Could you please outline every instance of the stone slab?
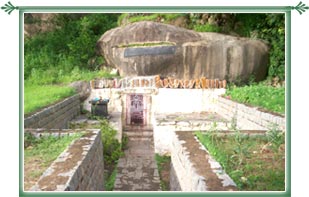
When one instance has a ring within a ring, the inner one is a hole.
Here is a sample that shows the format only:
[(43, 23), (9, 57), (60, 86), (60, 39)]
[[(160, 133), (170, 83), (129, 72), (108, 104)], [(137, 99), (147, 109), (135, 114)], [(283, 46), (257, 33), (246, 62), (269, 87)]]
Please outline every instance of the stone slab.
[(156, 47), (138, 47), (126, 48), (124, 51), (124, 57), (145, 56), (143, 55), (164, 55), (175, 54), (176, 48), (176, 46), (158, 46)]

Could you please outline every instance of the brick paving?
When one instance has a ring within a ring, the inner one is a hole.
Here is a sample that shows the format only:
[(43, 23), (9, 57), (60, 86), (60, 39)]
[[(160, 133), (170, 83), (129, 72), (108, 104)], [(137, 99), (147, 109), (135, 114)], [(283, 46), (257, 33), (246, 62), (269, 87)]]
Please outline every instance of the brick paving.
[[(152, 135), (147, 137), (136, 137), (132, 136), (132, 132), (126, 131), (131, 134), (131, 137), (129, 137), (128, 148), (125, 152), (124, 157), (120, 158), (118, 162), (117, 169), (117, 173), (115, 182), (114, 187), (114, 191), (161, 191), (160, 186), (160, 179), (155, 158), (154, 150), (153, 145)], [(136, 131), (137, 136), (141, 136), (141, 131)]]

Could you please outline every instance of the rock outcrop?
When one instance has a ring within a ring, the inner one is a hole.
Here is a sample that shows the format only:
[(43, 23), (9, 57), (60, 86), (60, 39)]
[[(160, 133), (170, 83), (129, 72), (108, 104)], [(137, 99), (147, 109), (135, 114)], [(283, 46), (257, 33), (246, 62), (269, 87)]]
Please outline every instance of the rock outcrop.
[(97, 41), (97, 52), (104, 56), (109, 65), (118, 69), (121, 76), (159, 75), (167, 77), (173, 77), (181, 79), (194, 79), (204, 77), (211, 79), (226, 79), (231, 82), (240, 79), (246, 81), (252, 74), (257, 81), (264, 79), (267, 73), (268, 67), (268, 47), (263, 41), (246, 38), (241, 38), (215, 33), (200, 33), (174, 26), (165, 24), (147, 21), (143, 21), (109, 30)]
[(74, 88), (77, 94), (78, 92), (80, 99), (81, 103), (82, 102), (86, 100), (90, 95), (91, 91), (91, 87), (89, 82), (85, 81), (76, 81), (69, 84), (69, 86)]

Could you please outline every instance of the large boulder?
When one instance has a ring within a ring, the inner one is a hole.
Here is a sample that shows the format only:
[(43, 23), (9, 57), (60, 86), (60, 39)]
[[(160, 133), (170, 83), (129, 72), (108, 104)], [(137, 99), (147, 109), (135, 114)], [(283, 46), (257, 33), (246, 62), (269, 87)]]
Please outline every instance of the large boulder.
[(104, 56), (109, 65), (118, 69), (121, 76), (159, 75), (167, 77), (175, 77), (181, 79), (190, 79), (204, 77), (212, 79), (226, 79), (230, 81), (234, 81), (240, 79), (245, 80), (249, 79), (251, 75), (255, 76), (257, 81), (264, 79), (267, 73), (268, 67), (268, 47), (263, 41), (246, 38), (241, 38), (215, 33), (200, 33), (174, 26), (165, 24), (147, 21), (135, 23), (109, 30), (97, 41), (97, 52)]
[(77, 94), (78, 92), (80, 99), (81, 103), (82, 102), (86, 100), (90, 95), (91, 91), (90, 83), (87, 81), (76, 81), (69, 84), (69, 86), (74, 88)]

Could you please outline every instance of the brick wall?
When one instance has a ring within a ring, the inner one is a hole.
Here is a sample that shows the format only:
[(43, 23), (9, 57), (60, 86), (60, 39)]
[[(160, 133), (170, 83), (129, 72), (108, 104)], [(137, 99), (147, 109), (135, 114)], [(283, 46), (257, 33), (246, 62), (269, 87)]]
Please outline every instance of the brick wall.
[(216, 112), (225, 118), (230, 121), (234, 118), (232, 117), (237, 117), (237, 125), (240, 129), (261, 130), (268, 130), (271, 125), (273, 124), (277, 124), (281, 130), (285, 131), (286, 127), (285, 125), (286, 123), (285, 117), (280, 116), (258, 110), (256, 107), (250, 107), (243, 104), (238, 103), (222, 97), (218, 97), (217, 103), (217, 107)]
[(58, 129), (62, 129), (67, 128), (68, 121), (69, 121), (73, 118), (80, 113), (80, 104), (79, 95), (75, 95), (73, 96), (68, 98), (58, 103), (48, 107), (24, 119), (24, 128), (43, 128), (52, 129), (50, 128)]
[[(87, 129), (82, 131), (86, 133), (81, 137), (81, 138), (72, 142), (68, 148), (62, 153), (59, 156), (43, 174), (35, 185), (31, 189), (31, 191), (104, 191), (104, 175), (103, 152), (103, 147), (101, 139), (101, 134), (100, 130), (96, 129), (96, 130)], [(54, 133), (65, 132), (64, 130), (60, 131), (53, 130)]]

